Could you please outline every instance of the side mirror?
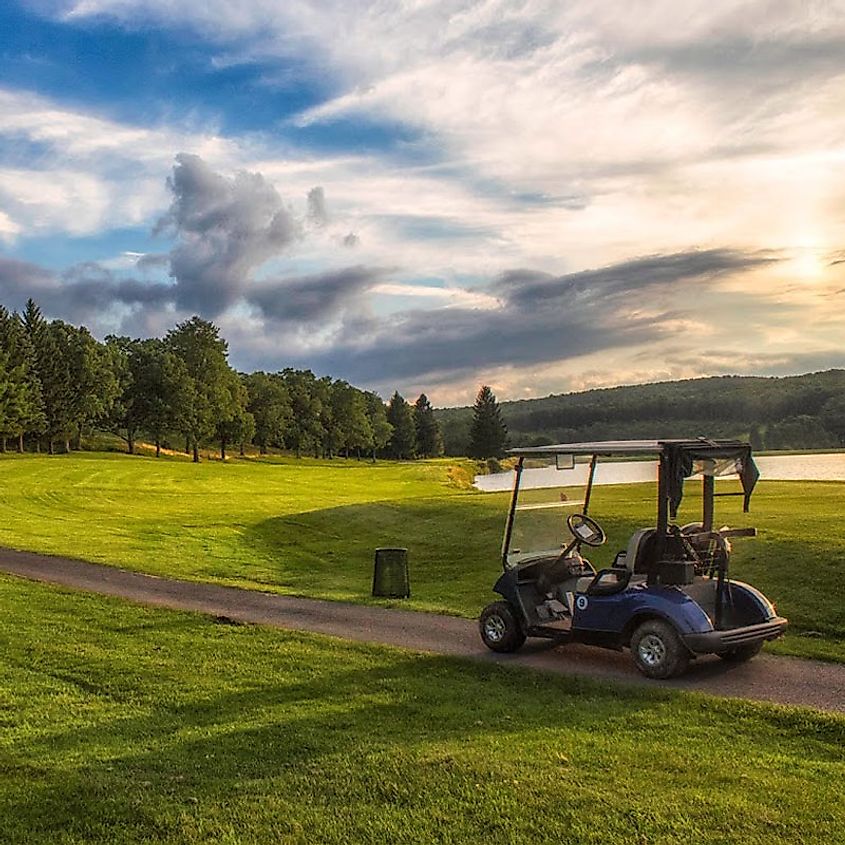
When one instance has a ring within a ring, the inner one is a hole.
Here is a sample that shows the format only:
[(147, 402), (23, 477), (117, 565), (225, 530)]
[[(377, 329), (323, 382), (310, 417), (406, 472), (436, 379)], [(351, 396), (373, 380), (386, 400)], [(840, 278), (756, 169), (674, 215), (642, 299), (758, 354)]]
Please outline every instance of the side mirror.
[(575, 458), (574, 454), (556, 454), (555, 458), (556, 460), (556, 470), (571, 470), (575, 468)]

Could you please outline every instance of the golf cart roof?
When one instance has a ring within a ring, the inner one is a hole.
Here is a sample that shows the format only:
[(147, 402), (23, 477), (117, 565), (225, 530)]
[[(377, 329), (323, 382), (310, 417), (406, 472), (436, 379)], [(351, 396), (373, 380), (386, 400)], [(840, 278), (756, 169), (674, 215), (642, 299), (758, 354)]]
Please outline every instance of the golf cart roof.
[(544, 446), (516, 448), (509, 450), (508, 454), (524, 457), (553, 456), (559, 454), (615, 456), (634, 455), (658, 455), (676, 452), (715, 457), (743, 457), (750, 454), (750, 445), (736, 440), (710, 440), (703, 438), (692, 439), (640, 440), (626, 440), (567, 443)]

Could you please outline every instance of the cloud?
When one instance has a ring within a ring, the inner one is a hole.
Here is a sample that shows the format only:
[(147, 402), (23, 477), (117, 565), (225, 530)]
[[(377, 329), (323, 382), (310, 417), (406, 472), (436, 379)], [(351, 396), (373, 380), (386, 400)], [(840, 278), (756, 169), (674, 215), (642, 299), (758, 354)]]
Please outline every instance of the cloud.
[(28, 298), (34, 298), (47, 316), (89, 324), (95, 323), (101, 318), (107, 318), (116, 305), (129, 309), (149, 309), (156, 310), (174, 301), (173, 285), (143, 282), (130, 278), (122, 278), (110, 270), (92, 262), (75, 265), (59, 275), (32, 263), (0, 256), (0, 298), (4, 305), (14, 310), (21, 310)]
[(556, 276), (528, 270), (513, 270), (502, 275), (493, 286), (499, 297), (498, 307), (456, 307), (409, 311), (384, 318), (362, 313), (348, 320), (324, 350), (308, 350), (308, 365), (366, 383), (385, 383), (453, 380), (463, 375), (507, 365), (528, 368), (554, 361), (659, 341), (674, 333), (688, 331), (701, 303), (723, 276), (756, 270), (776, 260), (770, 256), (731, 250), (710, 250), (646, 257), (591, 271)]
[(516, 270), (503, 274), (495, 287), (507, 300), (510, 305), (525, 308), (583, 305), (585, 301), (599, 298), (606, 303), (621, 296), (653, 296), (656, 289), (663, 286), (676, 286), (695, 280), (703, 281), (775, 263), (778, 259), (768, 254), (749, 254), (738, 250), (712, 249), (639, 258), (603, 268), (568, 274), (556, 277), (534, 271)]
[(356, 302), (361, 294), (375, 286), (386, 271), (378, 268), (352, 267), (309, 276), (260, 283), (252, 287), (246, 296), (247, 302), (257, 307), (262, 315), (273, 320), (303, 324), (328, 320), (336, 315), (343, 307)]
[(300, 225), (274, 188), (260, 174), (241, 172), (229, 179), (213, 171), (199, 156), (180, 153), (168, 183), (173, 199), (169, 212), (158, 224), (157, 231), (173, 235), (177, 242), (170, 254), (170, 274), (176, 281), (176, 300), (180, 307), (213, 316), (231, 306), (245, 293), (253, 272), (269, 259), (283, 252), (300, 236)]
[(127, 227), (147, 223), (165, 205), (166, 195), (162, 174), (169, 168), (175, 151), (187, 148), (218, 164), (231, 162), (236, 145), (210, 131), (184, 127), (148, 127), (121, 123), (52, 100), (30, 91), (18, 91), (0, 87), (0, 144), (3, 154), (0, 163), (0, 234), (11, 242), (22, 235), (62, 232), (83, 236), (110, 227)]
[(324, 189), (318, 186), (311, 189), (307, 194), (308, 220), (314, 225), (320, 227), (325, 226), (329, 220), (326, 203)]

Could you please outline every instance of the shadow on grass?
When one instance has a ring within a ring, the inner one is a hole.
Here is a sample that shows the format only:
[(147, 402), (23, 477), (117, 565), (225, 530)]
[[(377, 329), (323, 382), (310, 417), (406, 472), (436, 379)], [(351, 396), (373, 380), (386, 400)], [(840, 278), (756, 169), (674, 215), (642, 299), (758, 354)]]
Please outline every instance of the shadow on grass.
[[(146, 695), (138, 712), (38, 738), (27, 744), (26, 761), (0, 760), (0, 774), (14, 784), (2, 804), (7, 834), (25, 833), (25, 837), (8, 841), (153, 841), (178, 836), (188, 817), (210, 811), (238, 817), (231, 807), (241, 801), (253, 802), (281, 787), (285, 800), (311, 804), (329, 799), (338, 802), (323, 812), (339, 812), (347, 801), (364, 801), (375, 807), (422, 800), (426, 790), (446, 790), (456, 762), (444, 746), (459, 749), (483, 733), (496, 746), (514, 732), (540, 732), (564, 716), (570, 730), (587, 730), (599, 719), (618, 728), (638, 710), (675, 697), (672, 692), (608, 692), (586, 681), (545, 681), (532, 674), (494, 667), (473, 669), (465, 678), (466, 665), (446, 657), (394, 657), (379, 665), (334, 672), (336, 660), (326, 667), (303, 667), (290, 681), (257, 682), (215, 695), (168, 703), (167, 696)], [(88, 657), (88, 663), (60, 674), (88, 693), (97, 693), (97, 679), (107, 677), (111, 664), (106, 656), (99, 662)], [(540, 698), (524, 708), (513, 708), (524, 695)], [(238, 647), (234, 631), (229, 648)]]

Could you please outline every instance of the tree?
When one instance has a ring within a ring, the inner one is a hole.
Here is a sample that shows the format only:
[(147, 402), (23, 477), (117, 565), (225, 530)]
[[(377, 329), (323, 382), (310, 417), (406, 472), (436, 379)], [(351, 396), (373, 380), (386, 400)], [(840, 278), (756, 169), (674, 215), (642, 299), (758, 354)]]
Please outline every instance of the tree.
[(230, 370), (225, 379), (224, 387), (229, 396), (222, 407), (223, 413), (218, 419), (215, 430), (216, 436), (220, 444), (220, 452), (221, 460), (226, 460), (226, 446), (231, 443), (239, 443), (241, 454), (244, 454), (244, 445), (247, 440), (251, 440), (255, 432), (255, 424), (254, 417), (247, 411), (248, 397), (247, 389), (238, 374)]
[(471, 457), (483, 459), (493, 457), (500, 457), (503, 453), (507, 439), (507, 428), (501, 417), (500, 409), (494, 394), (489, 386), (483, 385), (477, 395), (473, 411), (473, 419), (470, 431), (470, 440), (469, 453)]
[(387, 411), (387, 419), (393, 428), (388, 447), (389, 452), (394, 459), (409, 459), (415, 457), (416, 433), (411, 408), (403, 397), (396, 391), (389, 401)]
[(160, 457), (161, 445), (168, 432), (183, 431), (187, 429), (196, 401), (196, 389), (183, 360), (170, 350), (162, 340), (150, 339), (141, 342), (135, 351), (131, 363), (133, 375), (134, 407), (139, 427), (143, 429), (151, 436), (156, 447), (156, 457)]
[(188, 375), (184, 362), (168, 349), (163, 341), (157, 339), (133, 340), (123, 337), (108, 337), (105, 342), (111, 351), (120, 389), (119, 395), (113, 404), (109, 420), (110, 428), (126, 440), (129, 454), (134, 454), (136, 436), (142, 429), (152, 436), (156, 447), (156, 457), (160, 456), (162, 439), (168, 431), (182, 430), (193, 404), (193, 384)]
[(326, 444), (329, 457), (342, 451), (347, 458), (351, 449), (359, 454), (361, 449), (370, 449), (372, 441), (372, 429), (367, 412), (366, 402), (361, 391), (342, 380), (336, 380), (331, 384), (330, 393), (331, 412), (327, 419), (327, 429)]
[(281, 373), (290, 398), (292, 415), (291, 422), (286, 439), (286, 444), (295, 450), (297, 457), (301, 457), (302, 452), (313, 448), (316, 455), (325, 435), (325, 430), (321, 419), (323, 412), (321, 395), (323, 391), (318, 386), (317, 379), (310, 370), (301, 371), (288, 368)]
[(233, 419), (238, 410), (231, 386), (232, 371), (227, 360), (228, 346), (215, 325), (196, 316), (179, 324), (166, 335), (167, 347), (183, 361), (188, 375), (193, 383), (194, 390), (192, 407), (187, 410), (183, 422), (186, 445), (193, 455), (193, 462), (199, 462), (199, 443), (218, 433), (217, 425)]
[(47, 323), (42, 320), (30, 299), (24, 317), (24, 324), (32, 327), (38, 374), (42, 389), (49, 451), (53, 452), (53, 444), (56, 439), (64, 440), (65, 452), (70, 451), (71, 436), (79, 449), (83, 431), (96, 424), (106, 424), (120, 391), (118, 376), (122, 364), (116, 362), (115, 355), (123, 354), (113, 346), (109, 347), (97, 341), (85, 327), (77, 327), (59, 320)]
[(363, 394), (367, 414), (372, 434), (371, 449), (372, 461), (375, 462), (377, 452), (384, 450), (390, 440), (393, 429), (387, 418), (387, 412), (384, 403), (379, 395), (370, 391)]
[(0, 306), (0, 449), (5, 452), (7, 437), (16, 437), (18, 444), (18, 452), (23, 452), (23, 438), (25, 433), (37, 433), (43, 430), (45, 425), (41, 387), (37, 374), (35, 352), (21, 319)]
[(820, 413), (821, 422), (827, 430), (834, 434), (838, 439), (840, 444), (845, 444), (845, 396), (832, 396), (822, 407)]
[(68, 376), (67, 389), (69, 396), (69, 427), (64, 431), (65, 451), (70, 451), (70, 436), (74, 438), (75, 448), (80, 448), (82, 433), (93, 425), (106, 422), (120, 391), (118, 376), (123, 363), (115, 359), (122, 353), (97, 341), (85, 327), (77, 327), (55, 320), (49, 327), (55, 334), (59, 352), (66, 362)]
[(441, 455), (443, 451), (443, 444), (439, 426), (435, 418), (433, 407), (424, 393), (419, 396), (414, 405), (413, 416), (416, 434), (417, 454), (427, 458)]
[(262, 372), (254, 372), (243, 377), (248, 396), (247, 409), (253, 416), (255, 427), (254, 442), (258, 445), (261, 455), (266, 454), (269, 447), (283, 447), (286, 434), (292, 423), (292, 413), (290, 397), (287, 388), (281, 375)]

